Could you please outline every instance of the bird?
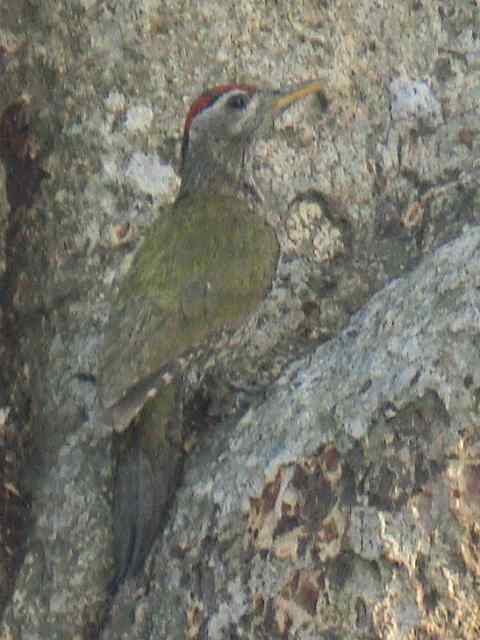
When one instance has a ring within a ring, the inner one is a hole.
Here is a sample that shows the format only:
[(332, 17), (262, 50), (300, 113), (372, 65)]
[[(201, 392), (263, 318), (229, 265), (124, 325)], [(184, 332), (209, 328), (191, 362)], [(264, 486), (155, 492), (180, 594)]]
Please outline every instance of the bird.
[(222, 84), (206, 90), (191, 105), (184, 123), (180, 168), (181, 180), (178, 196), (172, 206), (162, 208), (133, 259), (113, 301), (99, 360), (98, 374), (101, 420), (113, 430), (113, 550), (115, 577), (111, 583), (114, 592), (123, 581), (140, 573), (180, 479), (185, 453), (184, 442), (188, 435), (183, 414), (182, 382), (185, 365), (199, 349), (213, 348), (218, 337), (241, 326), (255, 311), (270, 291), (281, 251), (275, 230), (260, 213), (266, 201), (256, 186), (253, 175), (252, 160), (256, 142), (271, 132), (276, 118), (292, 104), (322, 89), (319, 81), (309, 81), (279, 90), (248, 84)]

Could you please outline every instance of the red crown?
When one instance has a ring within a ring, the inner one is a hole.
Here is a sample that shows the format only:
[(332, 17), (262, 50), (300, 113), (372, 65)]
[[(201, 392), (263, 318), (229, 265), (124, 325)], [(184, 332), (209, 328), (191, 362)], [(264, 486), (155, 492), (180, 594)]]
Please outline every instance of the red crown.
[(257, 87), (246, 84), (226, 84), (216, 86), (207, 90), (196, 99), (191, 106), (185, 120), (181, 154), (181, 163), (183, 167), (188, 147), (191, 124), (197, 115), (214, 104), (216, 100), (226, 93), (235, 90), (243, 91), (251, 96), (256, 92)]

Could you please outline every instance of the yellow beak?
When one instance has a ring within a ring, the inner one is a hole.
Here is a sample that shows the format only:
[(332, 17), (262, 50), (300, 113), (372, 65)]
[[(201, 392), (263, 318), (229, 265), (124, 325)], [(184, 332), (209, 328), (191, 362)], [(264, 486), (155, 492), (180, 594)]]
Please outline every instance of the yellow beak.
[(272, 104), (272, 109), (273, 115), (277, 115), (296, 101), (300, 100), (307, 96), (322, 91), (322, 84), (318, 81), (308, 81), (310, 82), (303, 83), (294, 87), (281, 92), (279, 96), (275, 98)]

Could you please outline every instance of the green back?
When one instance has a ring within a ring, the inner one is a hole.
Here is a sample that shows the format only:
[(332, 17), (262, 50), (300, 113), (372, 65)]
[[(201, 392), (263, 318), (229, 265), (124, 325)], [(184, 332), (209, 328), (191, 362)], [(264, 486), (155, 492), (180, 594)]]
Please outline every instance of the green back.
[(243, 201), (231, 197), (204, 194), (182, 198), (171, 209), (164, 211), (151, 227), (122, 284), (117, 298), (113, 304), (100, 363), (100, 379), (104, 406), (112, 406), (134, 385), (183, 353), (199, 345), (222, 328), (236, 326), (257, 307), (269, 290), (278, 260), (278, 243), (273, 229), (251, 211)]

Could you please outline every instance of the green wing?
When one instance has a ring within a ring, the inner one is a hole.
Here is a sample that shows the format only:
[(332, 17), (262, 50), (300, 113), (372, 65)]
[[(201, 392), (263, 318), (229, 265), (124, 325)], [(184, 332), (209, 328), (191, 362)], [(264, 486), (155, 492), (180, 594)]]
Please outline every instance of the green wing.
[(137, 385), (183, 353), (199, 345), (211, 335), (224, 327), (235, 326), (256, 308), (270, 288), (278, 259), (278, 243), (273, 229), (248, 209), (242, 201), (221, 196), (202, 196), (183, 198), (153, 224), (120, 288), (118, 296), (113, 305), (100, 360), (100, 384), (104, 406), (109, 407), (128, 395), (128, 390)]

